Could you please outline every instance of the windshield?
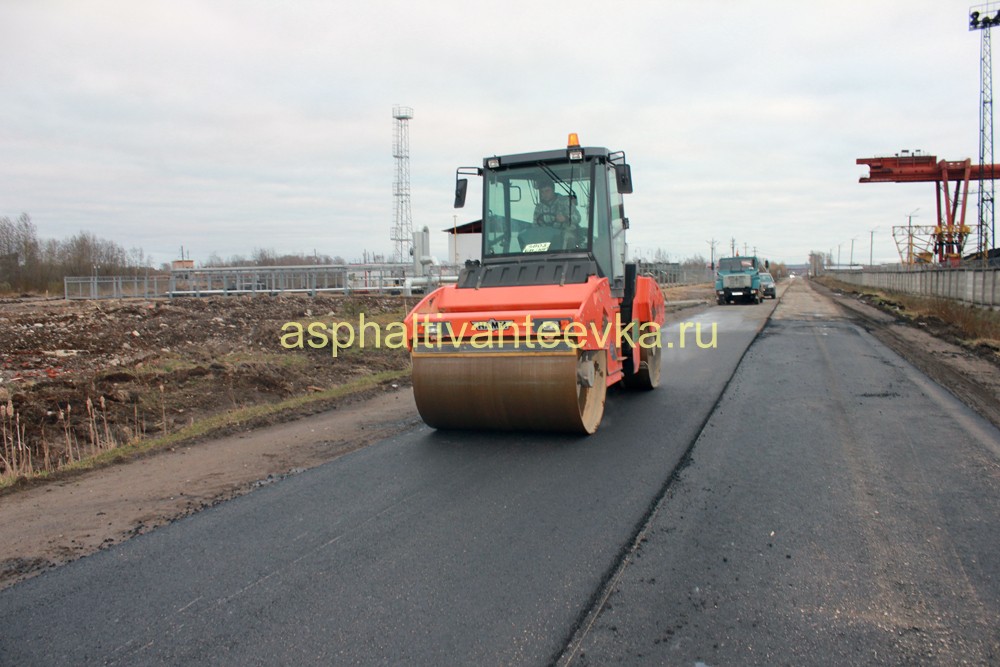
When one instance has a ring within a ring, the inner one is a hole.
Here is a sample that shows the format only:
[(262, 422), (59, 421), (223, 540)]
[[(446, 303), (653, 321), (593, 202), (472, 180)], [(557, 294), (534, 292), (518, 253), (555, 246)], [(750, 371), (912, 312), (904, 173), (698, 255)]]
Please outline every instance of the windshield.
[(728, 258), (720, 259), (719, 264), (719, 271), (733, 271), (740, 272), (755, 269), (755, 263), (751, 257), (740, 257), (738, 258)]
[(522, 255), (542, 253), (587, 251), (590, 247), (591, 163), (574, 162), (554, 164), (539, 163), (488, 172), (484, 191), (483, 256), (517, 254)]
[(765, 283), (769, 283), (773, 282), (773, 278), (770, 274), (764, 273), (765, 274), (761, 274), (761, 281)]

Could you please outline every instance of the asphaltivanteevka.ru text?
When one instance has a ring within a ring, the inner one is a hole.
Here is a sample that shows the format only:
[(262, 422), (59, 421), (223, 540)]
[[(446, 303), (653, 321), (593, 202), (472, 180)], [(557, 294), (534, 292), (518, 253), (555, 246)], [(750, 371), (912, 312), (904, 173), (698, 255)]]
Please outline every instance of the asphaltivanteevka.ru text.
[[(613, 332), (616, 346), (626, 343), (631, 347), (664, 348), (661, 338), (661, 326), (652, 322), (641, 323), (636, 327), (624, 325), (617, 314), (614, 323), (608, 322), (601, 331), (596, 323), (590, 323), (590, 330), (582, 322), (571, 322), (561, 331), (542, 331), (521, 340), (518, 329), (505, 335), (504, 329), (480, 330), (467, 321), (449, 336), (432, 336), (425, 326), (437, 322), (428, 316), (413, 318), (409, 329), (404, 322), (396, 321), (383, 326), (376, 321), (367, 321), (362, 312), (357, 323), (344, 321), (328, 323), (316, 321), (305, 324), (295, 321), (286, 322), (281, 328), (280, 345), (286, 349), (320, 349), (330, 346), (332, 356), (337, 357), (340, 350), (357, 346), (362, 349), (369, 345), (375, 348), (399, 349), (406, 347), (407, 340), (417, 338), (417, 327), (424, 325), (421, 345), (443, 349), (450, 346), (456, 348), (466, 343), (475, 349), (518, 349), (553, 349), (562, 344), (574, 349), (582, 348), (589, 332), (599, 347), (605, 348)], [(694, 328), (696, 346), (700, 349), (713, 349), (717, 347), (717, 323), (711, 323), (711, 335), (708, 341), (703, 340), (701, 322), (682, 322), (679, 326), (679, 348), (685, 348), (688, 333)], [(523, 323), (525, 331), (531, 331), (532, 317), (526, 316)], [(665, 347), (674, 348), (674, 342), (668, 342)]]

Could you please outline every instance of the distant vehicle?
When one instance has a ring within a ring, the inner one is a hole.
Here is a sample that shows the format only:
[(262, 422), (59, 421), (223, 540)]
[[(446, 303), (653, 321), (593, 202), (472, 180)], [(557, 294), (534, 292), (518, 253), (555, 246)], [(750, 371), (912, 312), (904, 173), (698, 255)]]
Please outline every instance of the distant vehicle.
[(760, 281), (763, 294), (764, 297), (776, 298), (776, 287), (775, 282), (771, 274), (767, 273), (760, 273)]
[(769, 261), (761, 262), (756, 256), (737, 256), (720, 259), (717, 266), (715, 288), (718, 304), (723, 305), (738, 300), (751, 303), (761, 303), (764, 297), (761, 286), (760, 276), (769, 269)]

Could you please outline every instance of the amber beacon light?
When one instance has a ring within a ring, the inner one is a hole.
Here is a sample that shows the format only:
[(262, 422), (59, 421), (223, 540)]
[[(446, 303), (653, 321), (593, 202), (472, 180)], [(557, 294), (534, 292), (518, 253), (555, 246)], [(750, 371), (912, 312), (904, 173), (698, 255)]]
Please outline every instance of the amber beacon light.
[(567, 143), (567, 147), (568, 159), (572, 161), (581, 160), (583, 159), (583, 152), (580, 146), (579, 138), (577, 133), (569, 133)]

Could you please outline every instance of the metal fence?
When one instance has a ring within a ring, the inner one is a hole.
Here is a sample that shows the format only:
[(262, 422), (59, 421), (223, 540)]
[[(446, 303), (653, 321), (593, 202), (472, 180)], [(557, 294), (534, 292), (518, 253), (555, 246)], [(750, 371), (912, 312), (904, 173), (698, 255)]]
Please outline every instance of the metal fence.
[(270, 267), (233, 267), (172, 270), (169, 275), (159, 274), (142, 277), (106, 276), (65, 277), (64, 291), (66, 299), (140, 298), (295, 293), (315, 295), (319, 293), (394, 293), (407, 294), (456, 279), (458, 268), (445, 265), (424, 268), (423, 275), (417, 275), (412, 264), (367, 264)]
[[(313, 295), (320, 293), (359, 293), (408, 294), (456, 280), (459, 270), (458, 266), (442, 265), (423, 267), (423, 275), (418, 275), (411, 263), (319, 265), (278, 267), (241, 267), (176, 269), (167, 274), (157, 274), (146, 276), (89, 276), (64, 278), (65, 299), (90, 299), (161, 298), (165, 297), (297, 293)], [(660, 285), (692, 284), (710, 282), (714, 279), (711, 270), (684, 268), (677, 264), (665, 263), (641, 263), (639, 269), (641, 274), (652, 276)]]
[(683, 267), (675, 263), (653, 262), (644, 262), (639, 265), (640, 273), (654, 278), (660, 285), (700, 284), (714, 281), (714, 272), (708, 268), (693, 268)]
[(68, 277), (64, 278), (64, 293), (66, 299), (146, 298), (169, 296), (170, 277), (165, 275), (157, 274), (150, 276), (110, 276)]

